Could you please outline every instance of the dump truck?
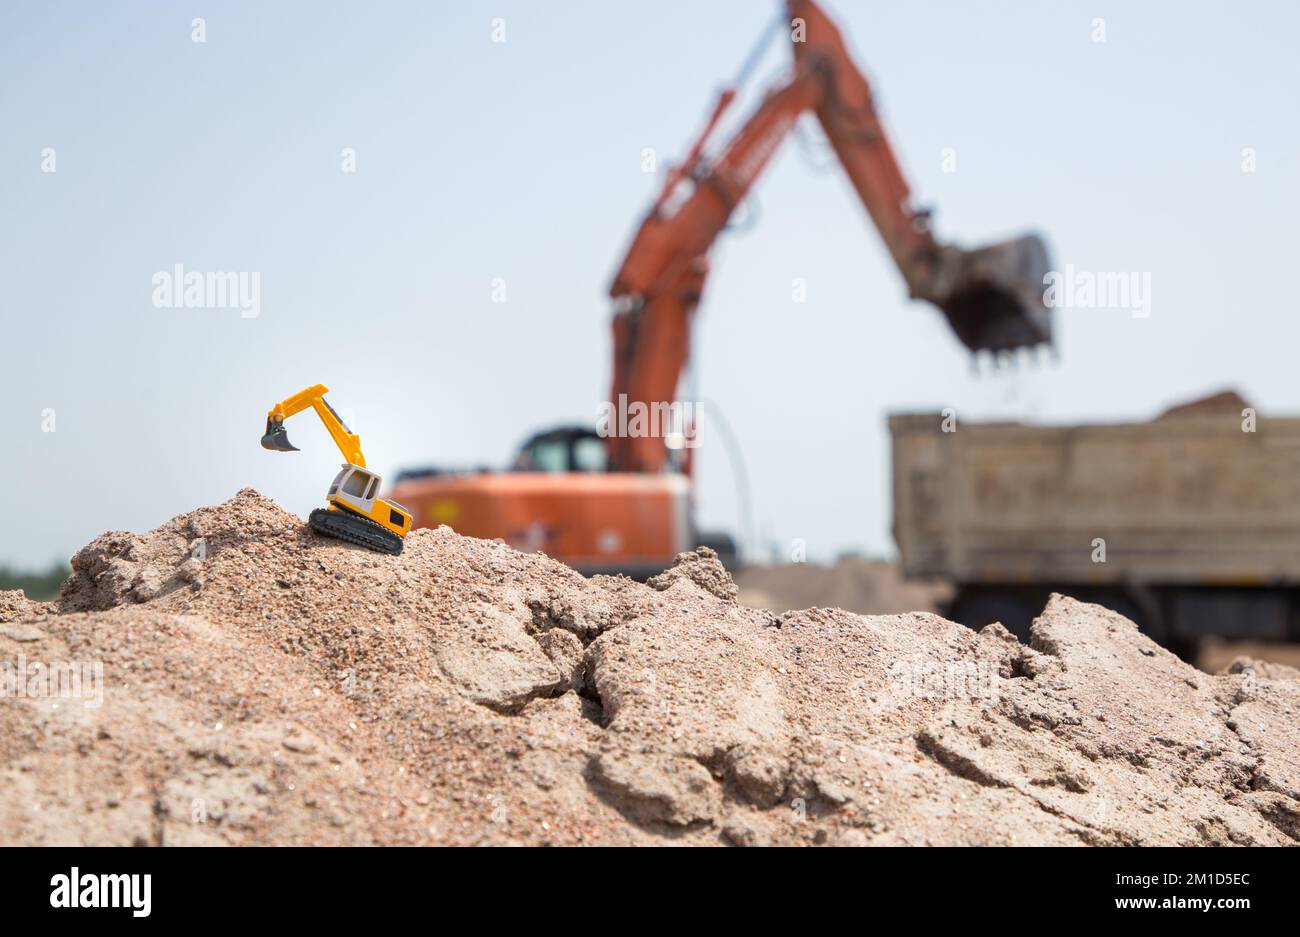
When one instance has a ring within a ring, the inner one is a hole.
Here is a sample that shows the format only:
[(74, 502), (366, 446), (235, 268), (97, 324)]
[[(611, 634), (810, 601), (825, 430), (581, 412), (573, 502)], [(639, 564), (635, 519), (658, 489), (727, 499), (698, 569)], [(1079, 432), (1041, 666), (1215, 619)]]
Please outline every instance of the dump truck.
[(947, 615), (976, 629), (997, 620), (1022, 638), (1053, 590), (1115, 609), (1179, 654), (1190, 656), (1200, 638), (1211, 635), (1266, 640), (1300, 640), (1300, 418), (1264, 418), (1234, 392), (1225, 392), (1138, 423), (1054, 426), (1012, 422), (962, 423), (953, 412), (891, 416), (894, 534), (906, 577), (948, 579), (955, 587)]

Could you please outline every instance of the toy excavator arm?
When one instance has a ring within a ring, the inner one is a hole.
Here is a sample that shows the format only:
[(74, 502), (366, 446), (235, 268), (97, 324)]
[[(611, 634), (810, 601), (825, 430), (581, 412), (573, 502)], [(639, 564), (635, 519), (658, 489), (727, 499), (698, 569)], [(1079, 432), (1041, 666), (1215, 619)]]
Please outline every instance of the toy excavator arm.
[(275, 405), (268, 413), (265, 434), (260, 442), (264, 448), (281, 451), (298, 451), (289, 441), (283, 425), (285, 420), (309, 407), (314, 409), (341, 452), (346, 462), (364, 468), (366, 464), (358, 435), (352, 433), (324, 398), (329, 388), (319, 384), (304, 390)]

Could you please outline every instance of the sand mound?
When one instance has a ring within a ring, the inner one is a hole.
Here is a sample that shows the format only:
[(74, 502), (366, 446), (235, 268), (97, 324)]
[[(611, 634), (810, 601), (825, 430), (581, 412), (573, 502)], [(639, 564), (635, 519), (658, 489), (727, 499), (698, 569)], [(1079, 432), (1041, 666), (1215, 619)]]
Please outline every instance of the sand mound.
[(978, 634), (928, 613), (870, 617), (819, 608), (780, 616), (736, 604), (732, 581), (708, 551), (690, 554), (646, 585), (608, 576), (585, 579), (557, 562), (439, 529), (412, 532), (402, 557), (385, 557), (318, 537), (273, 503), (246, 489), (228, 503), (181, 516), (148, 534), (105, 533), (78, 553), (57, 610), (0, 594), (0, 662), (24, 661), (27, 674), (101, 664), (101, 699), (23, 694), (0, 705), (0, 842), (20, 843), (1288, 843), (1300, 835), (1300, 684), (1250, 670), (1210, 677), (1186, 666), (1112, 612), (1057, 597), (1039, 619), (1028, 648), (995, 625)]

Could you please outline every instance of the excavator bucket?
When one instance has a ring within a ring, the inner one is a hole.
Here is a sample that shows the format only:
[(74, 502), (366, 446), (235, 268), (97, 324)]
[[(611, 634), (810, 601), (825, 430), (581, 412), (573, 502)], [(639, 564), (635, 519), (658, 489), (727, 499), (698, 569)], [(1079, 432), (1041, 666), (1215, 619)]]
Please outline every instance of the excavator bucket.
[(268, 419), (265, 433), (261, 439), (261, 445), (267, 449), (279, 451), (301, 451), (289, 442), (283, 421), (278, 422)]
[(1051, 267), (1045, 243), (1033, 234), (972, 250), (950, 247), (945, 248), (943, 287), (937, 295), (925, 297), (940, 307), (960, 340), (973, 352), (985, 350), (998, 352), (1052, 344), (1052, 325), (1050, 311), (1044, 300), (1045, 278)]

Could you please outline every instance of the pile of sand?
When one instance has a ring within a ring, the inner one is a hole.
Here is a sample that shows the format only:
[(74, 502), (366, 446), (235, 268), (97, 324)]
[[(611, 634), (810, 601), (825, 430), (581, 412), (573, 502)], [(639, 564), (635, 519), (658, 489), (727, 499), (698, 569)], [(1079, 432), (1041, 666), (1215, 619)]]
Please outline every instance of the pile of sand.
[(57, 608), (0, 593), (0, 663), (22, 660), (29, 674), (72, 663), (102, 665), (102, 703), (29, 694), (0, 702), (0, 841), (9, 843), (1288, 843), (1300, 838), (1300, 685), (1285, 672), (1203, 675), (1163, 650), (1114, 613), (1057, 597), (1039, 619), (1028, 647), (994, 625), (980, 634), (924, 613), (871, 617), (818, 609), (778, 615), (737, 605), (735, 584), (708, 552), (690, 554), (646, 585), (619, 578), (583, 578), (555, 561), (441, 529), (413, 531), (401, 557), (386, 557), (315, 536), (299, 519), (247, 489), (223, 506), (194, 511), (144, 535), (106, 533), (79, 552)]

